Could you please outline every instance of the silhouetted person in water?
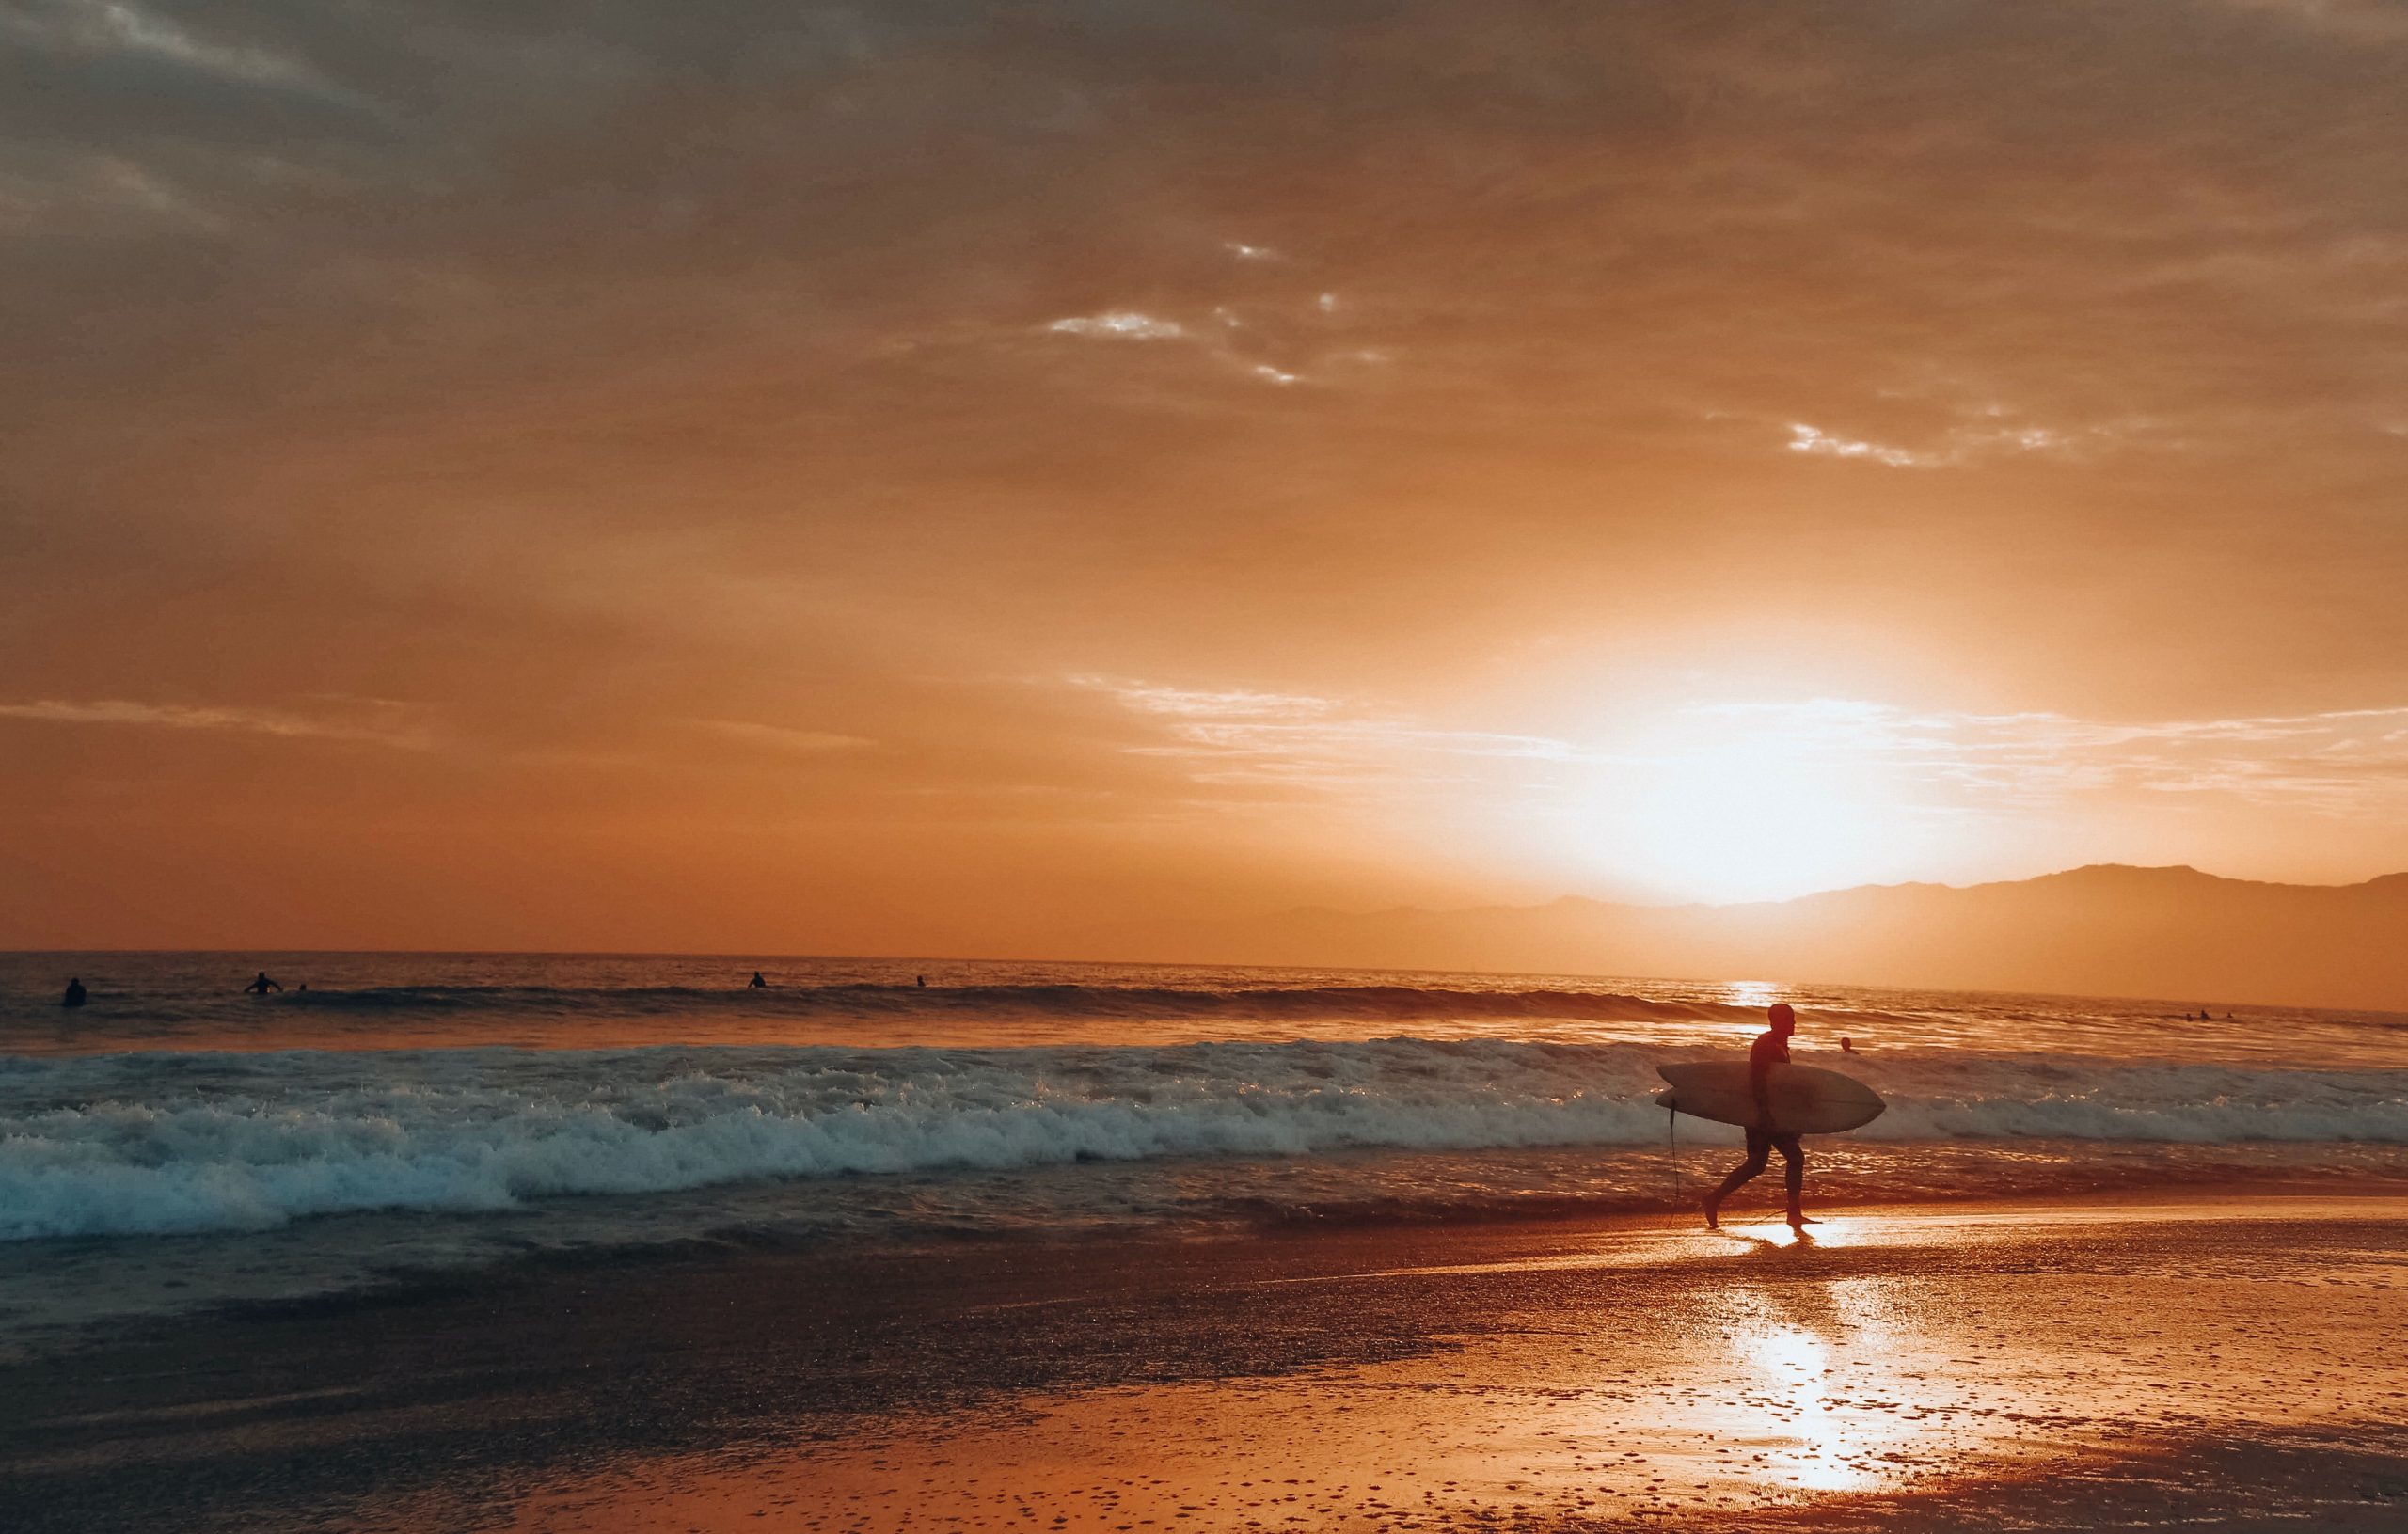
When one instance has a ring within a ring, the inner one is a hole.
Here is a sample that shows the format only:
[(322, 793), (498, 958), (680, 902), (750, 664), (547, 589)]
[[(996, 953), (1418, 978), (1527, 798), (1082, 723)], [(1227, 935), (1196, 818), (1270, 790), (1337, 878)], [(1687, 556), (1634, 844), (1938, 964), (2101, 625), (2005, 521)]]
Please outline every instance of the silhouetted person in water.
[(1851, 1054), (1855, 1052), (1851, 1037), (1843, 1035), (1839, 1041), (1842, 1052)]
[(1775, 1003), (1768, 1010), (1769, 1028), (1751, 1047), (1749, 1066), (1750, 1082), (1758, 1121), (1746, 1129), (1747, 1158), (1704, 1202), (1707, 1227), (1719, 1229), (1719, 1208), (1725, 1199), (1766, 1168), (1769, 1151), (1777, 1147), (1784, 1158), (1788, 1225), (1800, 1231), (1809, 1221), (1800, 1208), (1804, 1160), (1799, 1134), (1776, 1131), (1767, 1088), (1770, 1067), (1790, 1062), (1788, 1041), (1797, 1027), (1794, 1011), (1786, 1003)]
[(273, 980), (262, 971), (258, 973), (254, 981), (245, 988), (245, 993), (249, 994), (264, 995), (272, 990), (279, 991), (283, 989), (280, 984)]
[(915, 987), (925, 988), (927, 985), (926, 977), (923, 973), (922, 975), (915, 975)]
[(749, 981), (747, 988), (768, 988), (768, 984), (762, 973), (756, 971)]
[(61, 1005), (66, 1008), (77, 1008), (86, 1004), (87, 992), (79, 977), (72, 977), (68, 985), (62, 999)]

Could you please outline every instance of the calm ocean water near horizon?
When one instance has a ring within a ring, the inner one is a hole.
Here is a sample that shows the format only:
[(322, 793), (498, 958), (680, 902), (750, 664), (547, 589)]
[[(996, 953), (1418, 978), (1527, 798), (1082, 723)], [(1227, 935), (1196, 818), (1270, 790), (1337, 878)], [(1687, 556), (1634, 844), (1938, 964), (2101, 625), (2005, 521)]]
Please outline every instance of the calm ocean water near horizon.
[[(0, 955), (0, 1347), (77, 1325), (219, 1302), (311, 1295), (431, 1269), (467, 1273), (515, 1258), (708, 1244), (811, 1246), (1131, 1231), (1211, 1232), (1317, 1223), (1498, 1218), (1686, 1204), (1728, 1159), (1737, 1132), (1684, 1119), (1671, 1147), (1656, 1065), (1741, 1051), (1774, 999), (1799, 1009), (1798, 1060), (1842, 1067), (1880, 1090), (1890, 1111), (1861, 1132), (1814, 1141), (1811, 1198), (1858, 1202), (2276, 1178), (2342, 1185), (2408, 1180), (2408, 1015), (1774, 984), (1359, 971), (711, 957), (311, 953)], [(262, 998), (240, 990), (261, 967), (289, 988)], [(71, 973), (91, 989), (80, 1011), (56, 1004)]]

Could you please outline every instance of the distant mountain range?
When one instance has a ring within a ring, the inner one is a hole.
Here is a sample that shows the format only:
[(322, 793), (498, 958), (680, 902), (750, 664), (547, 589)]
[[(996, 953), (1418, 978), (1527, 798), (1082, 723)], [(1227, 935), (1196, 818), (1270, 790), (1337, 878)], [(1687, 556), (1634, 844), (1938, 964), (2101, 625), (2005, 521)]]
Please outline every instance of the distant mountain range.
[(1115, 933), (1107, 945), (1119, 956), (1165, 961), (1732, 978), (2156, 998), (2187, 1004), (2282, 1004), (2408, 1011), (2408, 872), (2340, 887), (2230, 880), (2188, 868), (2100, 864), (2024, 880), (1959, 887), (1920, 883), (1858, 887), (1767, 904), (1655, 907), (1567, 898), (1544, 906), (1351, 913), (1310, 908), (1259, 919)]

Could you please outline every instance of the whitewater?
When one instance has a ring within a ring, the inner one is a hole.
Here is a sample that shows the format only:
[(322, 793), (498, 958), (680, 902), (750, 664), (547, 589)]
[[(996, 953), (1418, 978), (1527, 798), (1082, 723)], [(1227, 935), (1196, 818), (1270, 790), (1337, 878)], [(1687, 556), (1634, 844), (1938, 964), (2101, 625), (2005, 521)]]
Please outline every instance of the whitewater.
[[(1654, 1102), (1660, 1063), (1738, 1054), (1775, 998), (1799, 1009), (1798, 1060), (1846, 1069), (1884, 1095), (1890, 1111), (1861, 1132), (1811, 1143), (1821, 1198), (1925, 1198), (2262, 1178), (2354, 1183), (2408, 1178), (2408, 1017), (2216, 1005), (1588, 978), (766, 959), (360, 955), (14, 956), (0, 967), (0, 1326), (45, 1325), (231, 1299), (281, 1298), (429, 1270), (471, 1271), (535, 1254), (594, 1254), (698, 1242), (887, 1242), (1668, 1208), (1727, 1162), (1737, 1131), (1669, 1118)], [(72, 973), (92, 990), (87, 1008), (63, 1012), (55, 990)], [(261, 998), (239, 989), (261, 966), (290, 988)]]

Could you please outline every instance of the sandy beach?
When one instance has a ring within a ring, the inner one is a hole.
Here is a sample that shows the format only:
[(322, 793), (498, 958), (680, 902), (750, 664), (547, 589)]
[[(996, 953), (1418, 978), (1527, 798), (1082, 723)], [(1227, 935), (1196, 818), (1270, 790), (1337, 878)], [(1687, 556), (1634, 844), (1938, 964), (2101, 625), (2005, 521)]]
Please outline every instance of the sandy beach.
[(370, 1296), (230, 1310), (24, 1361), (0, 1375), (0, 1487), (18, 1528), (822, 1529), (1909, 1527), (2114, 1526), (2398, 1528), (2408, 1510), (2408, 1197), (2254, 1193), (1837, 1210), (1802, 1243), (1750, 1209), (1719, 1235), (1671, 1218), (1312, 1231), (1246, 1241), (999, 1242), (883, 1256), (695, 1250), (641, 1259), (527, 1265), (503, 1283), (405, 1285)]

